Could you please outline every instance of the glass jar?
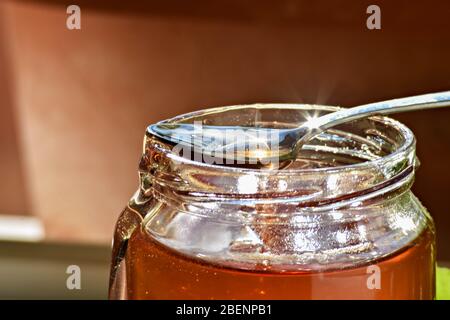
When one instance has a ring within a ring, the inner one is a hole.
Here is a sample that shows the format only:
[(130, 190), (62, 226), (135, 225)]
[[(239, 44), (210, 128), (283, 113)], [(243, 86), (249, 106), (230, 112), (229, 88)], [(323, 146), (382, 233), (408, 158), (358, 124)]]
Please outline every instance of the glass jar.
[[(298, 158), (286, 168), (279, 170), (231, 165), (206, 164), (172, 152), (174, 145), (161, 138), (152, 129), (147, 130), (139, 169), (140, 187), (118, 219), (114, 238), (110, 285), (110, 298), (115, 299), (433, 299), (435, 295), (435, 233), (432, 218), (410, 190), (418, 162), (415, 156), (415, 139), (411, 131), (401, 123), (386, 117), (371, 117), (338, 126), (319, 135), (304, 145)], [(180, 116), (166, 121), (172, 123), (192, 123), (200, 121), (205, 125), (290, 128), (305, 120), (338, 109), (334, 107), (311, 105), (264, 104), (209, 109)]]

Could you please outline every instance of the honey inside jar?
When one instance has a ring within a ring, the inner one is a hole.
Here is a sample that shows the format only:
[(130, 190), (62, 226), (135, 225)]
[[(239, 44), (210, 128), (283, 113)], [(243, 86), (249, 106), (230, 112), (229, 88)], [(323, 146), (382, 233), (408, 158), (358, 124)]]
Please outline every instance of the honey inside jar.
[[(148, 130), (140, 170), (140, 188), (119, 218), (115, 233), (109, 297), (116, 299), (434, 299), (434, 281), (435, 250), (433, 221), (410, 190), (416, 165), (414, 136), (404, 125), (387, 118), (375, 117), (346, 124), (325, 132), (308, 143), (295, 161), (274, 169), (242, 163), (211, 164), (195, 160), (193, 153), (175, 154), (173, 142)], [(308, 117), (335, 110), (331, 107), (299, 105), (262, 105), (259, 109), (242, 106), (207, 110), (170, 119), (170, 123), (187, 123), (200, 120), (202, 124), (221, 126), (289, 127)]]

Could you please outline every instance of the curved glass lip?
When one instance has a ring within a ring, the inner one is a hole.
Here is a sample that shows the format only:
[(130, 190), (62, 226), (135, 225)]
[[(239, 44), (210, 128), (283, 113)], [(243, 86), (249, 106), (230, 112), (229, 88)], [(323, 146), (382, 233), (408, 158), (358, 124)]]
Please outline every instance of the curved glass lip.
[[(233, 173), (241, 173), (257, 175), (273, 175), (278, 173), (299, 175), (304, 174), (310, 174), (316, 172), (326, 172), (333, 173), (351, 170), (360, 170), (366, 168), (368, 169), (375, 166), (379, 166), (403, 155), (415, 147), (416, 140), (412, 131), (405, 125), (398, 121), (386, 116), (371, 116), (370, 118), (383, 122), (387, 125), (396, 129), (405, 139), (404, 143), (397, 149), (393, 152), (385, 156), (376, 159), (353, 164), (337, 166), (338, 167), (305, 168), (293, 169), (257, 169), (209, 164), (188, 159), (171, 152), (169, 149), (164, 150), (167, 156), (173, 160), (178, 162), (209, 169)], [(157, 122), (157, 124), (166, 124), (171, 122), (175, 122), (203, 115), (232, 110), (247, 109), (269, 109), (273, 108), (299, 110), (308, 110), (337, 111), (343, 107), (312, 104), (282, 103), (256, 103), (254, 104), (248, 104), (214, 107), (195, 111), (183, 114)], [(164, 137), (152, 130), (151, 125), (147, 126), (147, 133), (160, 138), (164, 141)]]

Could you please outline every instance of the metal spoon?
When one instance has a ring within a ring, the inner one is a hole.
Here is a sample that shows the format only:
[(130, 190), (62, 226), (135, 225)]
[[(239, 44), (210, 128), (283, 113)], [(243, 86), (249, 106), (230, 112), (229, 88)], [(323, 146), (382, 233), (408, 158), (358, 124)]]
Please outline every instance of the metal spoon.
[(267, 162), (271, 159), (277, 159), (277, 161), (287, 161), (296, 159), (300, 149), (306, 142), (327, 129), (346, 122), (374, 115), (381, 115), (441, 107), (450, 106), (450, 91), (441, 92), (391, 100), (367, 104), (330, 113), (320, 117), (311, 119), (296, 128), (284, 129), (277, 129), (249, 127), (203, 126), (199, 129), (196, 125), (188, 124), (159, 123), (148, 127), (151, 133), (163, 139), (168, 140), (174, 143), (192, 147), (199, 152), (205, 155), (214, 156), (220, 155), (224, 158), (234, 160), (239, 159), (249, 163)]

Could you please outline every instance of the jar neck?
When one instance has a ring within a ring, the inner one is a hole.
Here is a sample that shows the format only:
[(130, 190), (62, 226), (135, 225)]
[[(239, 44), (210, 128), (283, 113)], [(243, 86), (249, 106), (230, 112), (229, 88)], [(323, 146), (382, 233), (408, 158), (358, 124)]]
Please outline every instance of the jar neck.
[(350, 205), (354, 206), (373, 201), (385, 201), (388, 197), (409, 189), (413, 182), (416, 163), (414, 138), (408, 139), (392, 153), (372, 160), (350, 165), (320, 168), (309, 168), (290, 170), (254, 170), (205, 164), (180, 157), (170, 152), (170, 145), (147, 133), (144, 145), (144, 151), (140, 165), (141, 191), (142, 195), (157, 196), (175, 205), (185, 206), (189, 204), (205, 209), (215, 203), (224, 206), (244, 207), (250, 212), (255, 212), (255, 207), (280, 203), (285, 207), (300, 209), (321, 211)]

